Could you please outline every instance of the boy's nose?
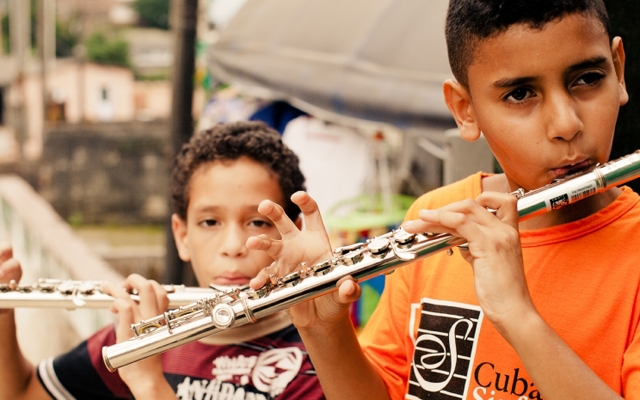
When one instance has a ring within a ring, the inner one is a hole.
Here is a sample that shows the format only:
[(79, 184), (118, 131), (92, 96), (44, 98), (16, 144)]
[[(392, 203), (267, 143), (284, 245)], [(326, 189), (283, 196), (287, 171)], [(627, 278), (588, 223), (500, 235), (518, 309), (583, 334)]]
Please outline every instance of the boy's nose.
[(239, 227), (231, 225), (223, 232), (224, 237), (222, 241), (221, 251), (223, 255), (231, 257), (237, 257), (245, 255), (248, 251), (245, 244), (248, 237), (243, 233), (243, 230)]
[(550, 108), (548, 124), (548, 137), (552, 140), (558, 140), (571, 141), (577, 135), (582, 132), (584, 127), (578, 111), (578, 105), (575, 100), (567, 94), (555, 96), (555, 100), (550, 102), (549, 107)]

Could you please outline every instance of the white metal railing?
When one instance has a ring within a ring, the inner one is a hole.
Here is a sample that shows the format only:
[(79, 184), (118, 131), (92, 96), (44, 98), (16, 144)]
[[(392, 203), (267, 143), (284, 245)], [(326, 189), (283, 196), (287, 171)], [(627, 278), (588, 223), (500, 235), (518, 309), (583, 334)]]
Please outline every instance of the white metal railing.
[[(119, 282), (123, 280), (122, 276), (112, 269), (109, 264), (96, 254), (79, 238), (75, 236), (70, 226), (60, 217), (46, 200), (32, 189), (26, 181), (14, 175), (0, 175), (0, 241), (9, 243), (13, 246), (14, 257), (20, 261), (23, 269), (22, 283), (33, 283), (39, 278), (46, 278)], [(25, 356), (33, 362), (69, 349), (82, 339), (86, 338), (97, 329), (113, 321), (113, 317), (108, 310), (78, 309), (72, 311), (52, 309), (18, 309), (16, 312), (19, 340)]]

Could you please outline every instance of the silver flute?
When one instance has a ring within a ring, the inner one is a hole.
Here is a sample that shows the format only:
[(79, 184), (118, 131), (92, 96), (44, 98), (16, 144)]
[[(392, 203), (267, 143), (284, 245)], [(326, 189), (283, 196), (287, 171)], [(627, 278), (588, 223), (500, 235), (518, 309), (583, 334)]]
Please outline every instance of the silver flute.
[[(301, 264), (300, 269), (281, 277), (270, 277), (270, 281), (261, 288), (254, 290), (231, 289), (133, 325), (134, 337), (129, 340), (102, 348), (103, 361), (110, 371), (179, 346), (228, 329), (255, 322), (259, 319), (297, 304), (337, 290), (336, 283), (342, 278), (350, 276), (359, 281), (390, 273), (398, 267), (441, 251), (451, 252), (455, 246), (465, 246), (466, 240), (446, 234), (411, 234), (400, 228), (362, 243), (336, 248), (331, 259), (309, 266)], [(640, 176), (640, 150), (624, 157), (556, 181), (539, 189), (527, 192), (521, 189), (513, 193), (518, 199), (517, 206), (521, 221), (560, 208), (627, 182)]]
[[(102, 291), (102, 287), (107, 282), (48, 279), (39, 279), (35, 284), (20, 284), (15, 281), (0, 284), (0, 309), (25, 308), (64, 308), (68, 309), (85, 308), (109, 308), (115, 299)], [(186, 287), (182, 285), (162, 285), (168, 294), (169, 308), (176, 308), (189, 305), (203, 298), (214, 294), (219, 291), (212, 288)], [(134, 291), (130, 291), (130, 295), (135, 301), (139, 301), (139, 295)]]

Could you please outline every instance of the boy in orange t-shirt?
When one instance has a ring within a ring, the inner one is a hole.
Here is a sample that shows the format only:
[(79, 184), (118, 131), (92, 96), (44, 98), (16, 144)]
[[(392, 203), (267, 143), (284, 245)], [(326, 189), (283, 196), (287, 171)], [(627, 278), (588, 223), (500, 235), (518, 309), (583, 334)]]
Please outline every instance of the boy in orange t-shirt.
[[(505, 400), (554, 399), (640, 399), (640, 302), (638, 257), (633, 246), (618, 249), (624, 238), (635, 236), (640, 218), (640, 197), (628, 188), (614, 188), (570, 206), (518, 223), (515, 198), (506, 194), (522, 187), (526, 192), (609, 160), (618, 109), (628, 101), (624, 78), (625, 55), (621, 38), (612, 36), (603, 0), (450, 0), (446, 30), (450, 64), (456, 79), (444, 83), (444, 96), (464, 139), (474, 141), (483, 133), (505, 174), (478, 174), (420, 197), (408, 213), (404, 227), (409, 232), (444, 232), (467, 239), (470, 248), (449, 257), (441, 253), (399, 269), (389, 277), (376, 312), (358, 338), (349, 319), (348, 306), (361, 292), (352, 280), (339, 281), (338, 290), (289, 309), (313, 361), (328, 399), (380, 398)], [(265, 250), (278, 261), (251, 281), (254, 288), (266, 283), (269, 273), (283, 275), (303, 261), (310, 265), (332, 256), (315, 202), (302, 192), (292, 197), (306, 216), (306, 230), (300, 233), (273, 202), (263, 202), (259, 210), (272, 219), (282, 233), (282, 241), (257, 236), (248, 240), (248, 248)], [(486, 208), (498, 210), (494, 216)]]

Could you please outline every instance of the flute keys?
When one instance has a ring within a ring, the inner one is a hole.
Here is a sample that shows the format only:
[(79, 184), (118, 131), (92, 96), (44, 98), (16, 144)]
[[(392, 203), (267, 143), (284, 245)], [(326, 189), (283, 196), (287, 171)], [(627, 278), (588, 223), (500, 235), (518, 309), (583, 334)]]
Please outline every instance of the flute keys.
[(248, 298), (253, 299), (263, 298), (267, 296), (270, 292), (270, 286), (267, 284), (258, 289), (252, 290), (247, 291), (246, 294)]
[(367, 248), (373, 257), (378, 258), (382, 258), (386, 255), (390, 248), (390, 241), (385, 238), (374, 238), (367, 244)]
[(39, 281), (38, 286), (41, 292), (48, 293), (53, 293), (56, 289), (57, 283), (44, 280), (43, 281)]
[(176, 319), (185, 317), (195, 313), (200, 310), (192, 307), (186, 308), (181, 307), (177, 309), (172, 311), (172, 318)]
[(328, 260), (323, 262), (315, 264), (315, 265), (311, 267), (312, 272), (314, 276), (320, 276), (325, 275), (331, 271), (332, 269), (333, 264), (331, 260)]
[(24, 285), (17, 285), (15, 289), (17, 291), (21, 293), (28, 293), (32, 292), (35, 288), (35, 286), (34, 285), (30, 285), (26, 284)]
[(339, 247), (335, 249), (334, 249), (333, 253), (337, 256), (341, 256), (363, 247), (363, 243), (357, 243), (353, 244)]
[(343, 265), (350, 266), (354, 265), (360, 262), (364, 259), (364, 252), (362, 248), (357, 249), (343, 255), (340, 259)]
[(88, 283), (81, 283), (77, 288), (77, 293), (80, 294), (85, 295), (89, 295), (93, 294), (96, 288), (94, 284)]
[(144, 321), (140, 322), (140, 323), (132, 325), (131, 327), (136, 337), (153, 332), (162, 326), (159, 322), (155, 321), (150, 321), (148, 322)]
[(69, 295), (73, 293), (75, 289), (75, 285), (69, 282), (64, 282), (57, 286), (57, 289), (60, 293)]
[(285, 287), (292, 287), (298, 284), (302, 280), (300, 272), (293, 272), (284, 276), (280, 281), (281, 285)]
[(399, 230), (394, 234), (393, 239), (397, 245), (401, 246), (400, 247), (409, 245), (415, 241), (416, 236), (415, 234), (411, 234), (403, 230)]
[(225, 329), (232, 325), (235, 321), (235, 313), (232, 307), (229, 304), (223, 303), (215, 306), (213, 310), (211, 315), (213, 323), (215, 326), (221, 329)]

